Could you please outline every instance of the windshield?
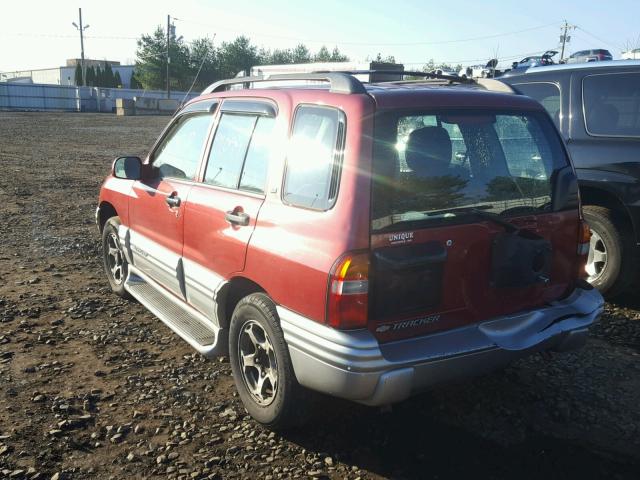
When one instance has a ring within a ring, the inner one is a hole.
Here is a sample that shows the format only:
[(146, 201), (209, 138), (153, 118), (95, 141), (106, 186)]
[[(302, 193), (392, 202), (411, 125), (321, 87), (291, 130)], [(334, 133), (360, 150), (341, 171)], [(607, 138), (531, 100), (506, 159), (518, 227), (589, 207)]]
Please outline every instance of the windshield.
[(480, 210), (499, 215), (527, 211), (545, 211), (550, 205), (552, 193), (551, 178), (554, 171), (567, 165), (567, 160), (557, 134), (548, 118), (542, 113), (522, 113), (461, 110), (443, 113), (422, 111), (382, 111), (376, 117), (374, 162), (373, 168), (372, 229), (376, 231), (410, 221), (449, 221), (475, 215)]

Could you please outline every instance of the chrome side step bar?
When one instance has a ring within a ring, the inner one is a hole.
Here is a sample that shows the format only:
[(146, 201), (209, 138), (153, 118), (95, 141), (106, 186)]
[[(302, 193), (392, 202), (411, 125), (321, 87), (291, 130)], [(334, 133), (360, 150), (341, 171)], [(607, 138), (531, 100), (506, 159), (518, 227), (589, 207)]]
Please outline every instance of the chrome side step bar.
[(137, 300), (200, 353), (209, 359), (226, 353), (225, 336), (221, 334), (221, 329), (199, 312), (162, 288), (133, 266), (129, 264), (129, 272), (124, 288)]

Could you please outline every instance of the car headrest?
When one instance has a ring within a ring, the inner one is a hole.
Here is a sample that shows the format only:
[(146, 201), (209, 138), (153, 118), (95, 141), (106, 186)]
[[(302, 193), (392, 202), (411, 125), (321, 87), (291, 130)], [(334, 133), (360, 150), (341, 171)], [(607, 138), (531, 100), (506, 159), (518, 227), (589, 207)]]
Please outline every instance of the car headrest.
[(409, 136), (405, 153), (406, 164), (418, 175), (424, 176), (435, 175), (450, 165), (452, 152), (452, 145), (450, 137), (446, 129), (438, 126), (430, 126), (414, 130)]

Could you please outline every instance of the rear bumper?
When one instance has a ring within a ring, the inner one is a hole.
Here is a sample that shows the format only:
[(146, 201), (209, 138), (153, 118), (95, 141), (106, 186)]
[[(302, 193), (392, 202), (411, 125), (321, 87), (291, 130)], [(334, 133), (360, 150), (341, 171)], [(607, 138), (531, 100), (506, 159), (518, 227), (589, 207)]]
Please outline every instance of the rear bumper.
[(586, 340), (589, 326), (602, 314), (604, 301), (596, 289), (586, 290), (577, 288), (568, 298), (533, 311), (493, 319), (470, 326), (426, 336), (382, 344), (367, 330), (339, 331), (314, 322), (282, 307), (277, 307), (295, 373), (300, 384), (312, 389), (369, 405), (385, 405), (401, 401), (413, 394), (436, 384), (490, 371), (507, 364), (518, 358), (544, 350), (566, 351), (582, 346)]

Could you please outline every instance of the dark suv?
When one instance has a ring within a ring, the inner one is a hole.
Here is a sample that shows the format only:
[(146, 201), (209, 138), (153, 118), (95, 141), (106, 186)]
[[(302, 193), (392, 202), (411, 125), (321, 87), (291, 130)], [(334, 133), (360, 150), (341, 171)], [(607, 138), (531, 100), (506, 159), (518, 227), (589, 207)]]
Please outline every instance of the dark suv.
[(500, 78), (519, 92), (537, 100), (545, 107), (564, 136), (577, 171), (584, 214), (592, 230), (591, 251), (587, 267), (589, 281), (609, 296), (613, 296), (629, 288), (636, 275), (638, 251), (640, 240), (640, 61), (604, 61), (590, 63), (549, 66), (509, 73)]
[[(101, 188), (97, 220), (102, 235), (104, 268), (114, 293), (133, 296), (202, 354), (211, 358), (228, 352), (238, 393), (251, 416), (271, 427), (283, 427), (299, 415), (303, 387), (370, 405), (392, 404), (434, 384), (486, 371), (539, 351), (579, 348), (604, 305), (601, 295), (580, 277), (588, 255), (589, 233), (580, 215), (576, 176), (560, 136), (542, 106), (525, 96), (486, 91), (471, 80), (420, 73), (437, 79), (364, 85), (346, 72), (238, 78), (214, 84), (177, 113), (145, 160), (121, 156)], [(500, 81), (484, 80), (490, 88), (507, 89)], [(263, 85), (269, 87), (226, 90), (228, 86)], [(316, 83), (293, 86), (299, 79)]]

